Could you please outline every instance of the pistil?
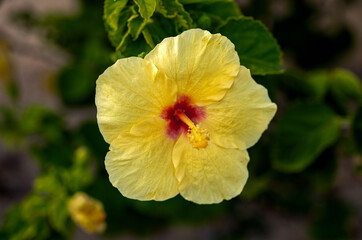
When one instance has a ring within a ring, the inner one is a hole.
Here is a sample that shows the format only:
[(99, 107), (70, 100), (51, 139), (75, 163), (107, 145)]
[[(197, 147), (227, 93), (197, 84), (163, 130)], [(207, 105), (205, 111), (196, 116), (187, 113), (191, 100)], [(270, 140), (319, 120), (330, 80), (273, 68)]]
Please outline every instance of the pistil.
[(196, 148), (197, 149), (202, 148), (206, 148), (208, 144), (209, 137), (209, 133), (208, 132), (205, 128), (201, 128), (198, 124), (195, 125), (187, 115), (183, 112), (177, 111), (175, 114), (179, 119), (189, 127), (187, 134), (189, 141), (192, 145), (192, 147)]

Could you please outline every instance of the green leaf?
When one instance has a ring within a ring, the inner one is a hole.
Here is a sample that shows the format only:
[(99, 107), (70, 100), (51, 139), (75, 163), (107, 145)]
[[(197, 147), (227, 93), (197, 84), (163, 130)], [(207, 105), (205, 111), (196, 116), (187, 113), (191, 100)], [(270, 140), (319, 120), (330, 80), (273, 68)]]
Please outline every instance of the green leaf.
[(105, 24), (106, 29), (108, 33), (108, 36), (111, 42), (114, 47), (121, 47), (125, 40), (125, 39), (130, 32), (133, 38), (137, 38), (140, 32), (138, 29), (144, 20), (141, 16), (140, 18), (135, 5), (131, 7), (126, 7), (128, 0), (106, 0), (104, 6), (104, 13), (103, 17)]
[(157, 1), (157, 11), (167, 18), (175, 18), (177, 15), (179, 9), (182, 8), (183, 10), (183, 5), (177, 0), (164, 0), (162, 1)]
[(56, 197), (57, 193), (62, 192), (64, 187), (60, 182), (55, 171), (54, 172), (54, 168), (53, 171), (50, 171), (49, 174), (45, 174), (38, 177), (35, 181), (34, 188), (34, 192), (41, 195), (42, 194), (48, 195), (52, 194)]
[(149, 30), (148, 28), (145, 28), (142, 32), (144, 38), (147, 44), (152, 48), (156, 47), (154, 46), (156, 45), (154, 40), (153, 39), (152, 35)]
[(133, 6), (132, 9), (133, 14), (128, 20), (128, 25), (127, 23), (129, 33), (131, 34), (133, 40), (136, 40), (140, 34), (147, 22), (147, 20), (143, 18), (139, 15), (137, 11), (136, 6)]
[(273, 165), (278, 169), (285, 172), (298, 172), (303, 170), (313, 162), (321, 153), (325, 149), (336, 141), (340, 132), (340, 120), (338, 116), (324, 104), (318, 103), (300, 103), (291, 106), (285, 111), (280, 120), (277, 127), (277, 131), (272, 148)]
[(132, 10), (131, 8), (127, 8), (119, 14), (118, 19), (117, 27), (116, 28), (112, 28), (107, 25), (106, 24), (106, 29), (108, 33), (108, 36), (111, 42), (114, 47), (118, 47), (120, 44), (120, 43), (124, 42), (128, 28), (127, 27), (128, 20), (132, 15)]
[(118, 28), (114, 30), (108, 29), (109, 38), (112, 43), (112, 45), (116, 47), (116, 59), (123, 57), (134, 56), (146, 51), (148, 52), (147, 44), (144, 39), (138, 39), (148, 21), (148, 20), (141, 17), (139, 12), (140, 10), (136, 4), (124, 10), (119, 16)]
[(333, 96), (336, 102), (343, 108), (347, 108), (348, 102), (353, 101), (362, 101), (362, 86), (357, 76), (351, 72), (343, 69), (336, 69), (330, 73), (330, 89)]
[(181, 0), (179, 1), (183, 4), (187, 4), (200, 3), (215, 2), (219, 2), (224, 0)]
[(117, 48), (118, 59), (120, 57), (124, 57), (137, 56), (144, 53), (148, 53), (151, 49), (151, 48), (147, 43), (144, 38), (143, 35), (140, 35), (139, 38), (134, 41), (133, 42), (130, 35), (128, 35), (125, 39), (124, 43), (121, 48)]
[(65, 235), (69, 232), (70, 222), (67, 204), (68, 202), (68, 197), (63, 193), (58, 193), (57, 197), (52, 199), (49, 203), (49, 221), (53, 229), (64, 234)]
[(213, 32), (222, 25), (225, 24), (226, 20), (230, 18), (237, 18), (242, 16), (240, 10), (235, 1), (231, 0), (222, 0), (218, 1), (208, 1), (192, 4), (188, 4), (184, 6), (186, 11), (190, 12), (191, 16), (200, 28), (209, 30)]
[(28, 221), (30, 221), (35, 218), (42, 218), (47, 216), (48, 212), (48, 207), (46, 198), (42, 196), (34, 194), (30, 194), (24, 201), (21, 206), (22, 208), (22, 213), (24, 218)]
[(218, 29), (218, 32), (227, 37), (235, 44), (236, 51), (238, 52), (240, 59), (240, 64), (250, 69), (252, 74), (257, 75), (275, 74), (282, 72), (282, 61), (280, 49), (276, 41), (264, 25), (259, 21), (254, 20), (250, 18), (229, 19), (225, 24)]
[(221, 20), (225, 21), (229, 18), (236, 17), (241, 17), (242, 15), (240, 10), (237, 4), (234, 0), (221, 0), (217, 1), (205, 1), (195, 4), (189, 4), (184, 6), (186, 10), (191, 12), (192, 11), (204, 12), (208, 14), (209, 15), (217, 16), (221, 18)]
[(87, 164), (74, 164), (73, 162), (73, 166), (69, 169), (60, 172), (60, 177), (64, 186), (71, 192), (75, 192), (79, 191), (89, 184), (91, 182), (92, 178), (91, 170), (89, 165)]
[(115, 31), (118, 29), (119, 21), (120, 16), (122, 11), (126, 5), (128, 1), (129, 0), (105, 0), (104, 5), (104, 13), (103, 18), (106, 26), (108, 26), (108, 28)]
[(152, 16), (156, 8), (156, 5), (157, 1), (155, 0), (134, 0), (134, 1), (137, 5), (139, 8), (140, 13), (143, 18), (148, 19)]
[(158, 1), (157, 5), (157, 9), (164, 17), (169, 18), (174, 18), (177, 20), (176, 23), (177, 31), (183, 31), (193, 27), (193, 21), (190, 15), (184, 8), (182, 4), (177, 0), (165, 0), (163, 1)]
[(142, 33), (146, 41), (151, 48), (152, 48), (163, 40), (163, 39), (168, 37), (177, 35), (175, 28), (174, 20), (172, 19), (165, 18), (159, 15), (160, 14), (155, 14), (149, 21), (144, 29), (143, 29)]

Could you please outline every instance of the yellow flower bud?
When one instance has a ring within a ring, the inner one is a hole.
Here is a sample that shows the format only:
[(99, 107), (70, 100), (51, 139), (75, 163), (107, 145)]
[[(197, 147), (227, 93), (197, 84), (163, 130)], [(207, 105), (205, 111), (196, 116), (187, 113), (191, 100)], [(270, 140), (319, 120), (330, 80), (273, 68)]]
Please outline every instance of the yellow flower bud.
[(68, 202), (68, 210), (73, 221), (88, 233), (101, 233), (105, 230), (106, 226), (105, 220), (106, 216), (103, 206), (101, 202), (93, 198), (82, 192), (77, 192)]

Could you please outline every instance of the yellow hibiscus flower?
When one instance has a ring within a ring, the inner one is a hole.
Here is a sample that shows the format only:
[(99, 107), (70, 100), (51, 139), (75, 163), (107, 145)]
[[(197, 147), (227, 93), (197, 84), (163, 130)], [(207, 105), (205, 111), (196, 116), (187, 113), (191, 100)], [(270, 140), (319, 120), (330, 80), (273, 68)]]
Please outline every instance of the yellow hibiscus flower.
[(68, 210), (73, 221), (86, 231), (86, 232), (91, 233), (101, 233), (105, 230), (106, 226), (105, 220), (106, 216), (103, 206), (101, 202), (93, 198), (82, 192), (78, 192), (68, 200)]
[(246, 149), (255, 144), (276, 112), (276, 105), (270, 101), (266, 89), (253, 80), (248, 69), (240, 65), (239, 58), (231, 41), (224, 36), (199, 29), (191, 29), (175, 37), (166, 38), (151, 51), (144, 59), (135, 57), (120, 59), (98, 77), (96, 91), (97, 118), (100, 130), (106, 142), (110, 143), (110, 150), (106, 157), (105, 164), (111, 182), (125, 197), (141, 200), (165, 200), (173, 197), (179, 193), (186, 199), (201, 204), (217, 203), (225, 199), (230, 199), (240, 194), (248, 177), (247, 165), (249, 158)]

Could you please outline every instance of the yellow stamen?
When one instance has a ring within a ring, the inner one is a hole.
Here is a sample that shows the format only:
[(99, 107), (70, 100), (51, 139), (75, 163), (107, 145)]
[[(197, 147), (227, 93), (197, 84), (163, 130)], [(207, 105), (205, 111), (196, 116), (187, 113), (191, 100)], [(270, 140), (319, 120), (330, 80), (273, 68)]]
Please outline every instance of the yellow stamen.
[(182, 122), (189, 126), (188, 133), (187, 131), (187, 136), (189, 140), (193, 147), (197, 149), (202, 148), (206, 148), (208, 144), (209, 137), (209, 133), (208, 132), (205, 128), (201, 128), (198, 124), (196, 125), (184, 114), (186, 113), (177, 113), (177, 115)]

